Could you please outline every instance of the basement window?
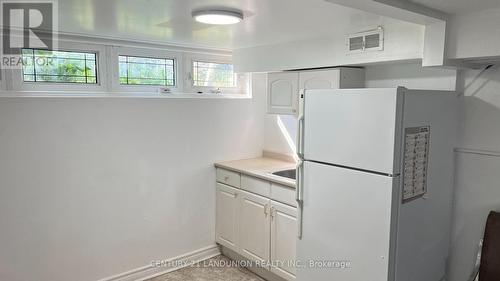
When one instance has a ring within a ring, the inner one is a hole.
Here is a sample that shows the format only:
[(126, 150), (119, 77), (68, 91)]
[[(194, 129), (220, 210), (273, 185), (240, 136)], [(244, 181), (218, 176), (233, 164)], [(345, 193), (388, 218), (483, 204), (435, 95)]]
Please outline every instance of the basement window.
[(233, 68), (233, 64), (227, 63), (221, 63), (202, 61), (193, 61), (192, 66), (192, 72), (193, 86), (196, 87), (224, 88), (233, 88), (237, 86), (237, 78), (234, 72)]
[(39, 82), (62, 83), (87, 84), (97, 84), (97, 54), (84, 52), (59, 51), (36, 49), (22, 49), (23, 67), (22, 72), (23, 82)]
[(121, 85), (131, 85), (164, 86), (175, 86), (175, 59), (163, 58), (143, 57), (119, 55), (119, 80)]

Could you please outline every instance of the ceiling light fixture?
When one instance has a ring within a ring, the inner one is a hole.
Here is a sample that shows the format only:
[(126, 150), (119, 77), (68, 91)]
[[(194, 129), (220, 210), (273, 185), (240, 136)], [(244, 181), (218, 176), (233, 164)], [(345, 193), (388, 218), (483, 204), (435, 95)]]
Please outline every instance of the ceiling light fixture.
[(198, 22), (207, 24), (222, 25), (228, 25), (237, 23), (243, 20), (243, 14), (241, 11), (221, 10), (201, 10), (199, 11), (193, 11), (192, 14), (193, 18)]

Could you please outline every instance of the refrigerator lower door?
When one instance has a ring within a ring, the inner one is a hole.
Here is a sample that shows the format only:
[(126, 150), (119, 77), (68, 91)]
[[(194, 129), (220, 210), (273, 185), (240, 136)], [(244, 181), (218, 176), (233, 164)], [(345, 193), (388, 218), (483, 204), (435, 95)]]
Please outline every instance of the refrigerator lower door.
[(300, 264), (297, 270), (297, 281), (386, 281), (391, 279), (390, 266), (392, 258), (391, 251), (391, 226), (392, 206), (395, 195), (397, 178), (390, 177), (306, 161), (304, 165), (303, 192), (303, 208), (302, 219), (303, 227), (302, 238), (298, 240), (297, 251), (297, 258)]

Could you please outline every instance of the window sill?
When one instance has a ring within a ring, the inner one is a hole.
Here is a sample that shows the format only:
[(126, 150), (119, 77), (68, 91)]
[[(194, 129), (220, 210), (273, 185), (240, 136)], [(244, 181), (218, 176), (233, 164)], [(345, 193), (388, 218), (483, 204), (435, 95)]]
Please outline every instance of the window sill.
[(249, 94), (221, 94), (205, 93), (201, 94), (195, 93), (182, 93), (178, 92), (170, 93), (146, 92), (105, 92), (83, 91), (0, 91), (0, 98), (4, 97), (9, 98), (33, 97), (40, 98), (157, 98), (164, 99), (162, 98), (173, 99), (250, 99), (253, 97)]

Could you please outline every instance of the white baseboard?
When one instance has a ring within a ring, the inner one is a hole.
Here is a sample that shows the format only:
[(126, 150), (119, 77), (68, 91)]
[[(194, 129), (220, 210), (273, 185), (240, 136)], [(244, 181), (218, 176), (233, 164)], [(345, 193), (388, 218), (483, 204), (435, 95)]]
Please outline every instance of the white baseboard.
[(170, 264), (174, 264), (179, 266), (172, 266), (166, 265), (158, 266), (154, 266), (151, 264), (126, 272), (102, 279), (97, 281), (142, 281), (151, 278), (173, 271), (177, 270), (191, 263), (196, 263), (216, 256), (220, 254), (219, 248), (215, 245), (207, 247), (169, 259), (165, 260)]

